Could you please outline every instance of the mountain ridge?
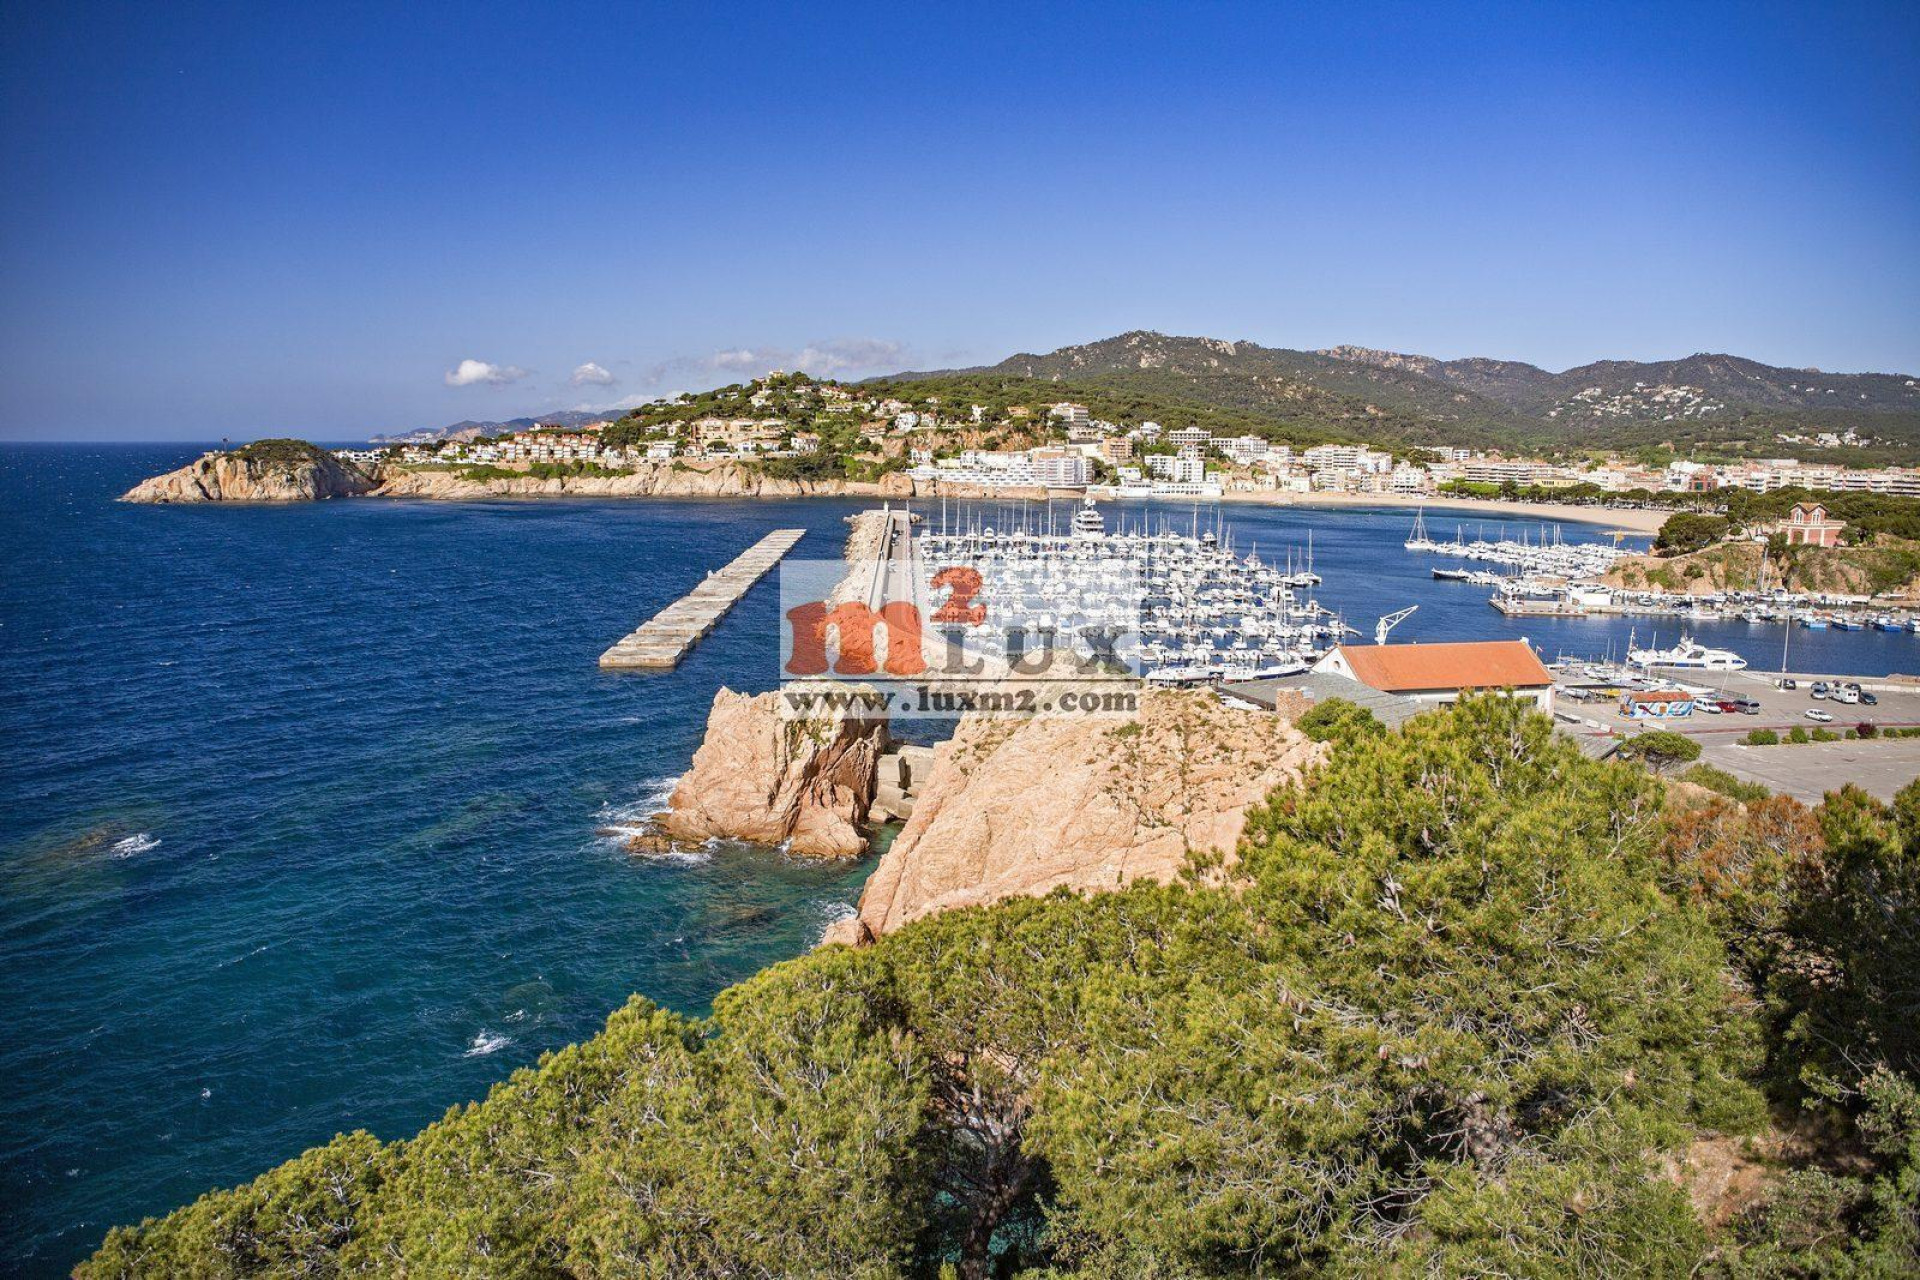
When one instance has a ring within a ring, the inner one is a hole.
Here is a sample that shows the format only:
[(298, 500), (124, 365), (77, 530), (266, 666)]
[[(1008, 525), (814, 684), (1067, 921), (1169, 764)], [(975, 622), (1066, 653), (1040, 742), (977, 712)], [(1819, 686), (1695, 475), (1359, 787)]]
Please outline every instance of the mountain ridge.
[(1045, 353), (1020, 352), (988, 367), (895, 375), (896, 380), (920, 380), (970, 374), (1011, 376), (1195, 399), (1261, 414), (1282, 425), (1307, 426), (1391, 444), (1561, 450), (1592, 445), (1591, 427), (1608, 426), (1610, 447), (1629, 448), (1670, 442), (1758, 452), (1779, 452), (1779, 434), (1856, 430), (1861, 438), (1903, 450), (1920, 450), (1920, 378), (1900, 373), (1841, 374), (1769, 365), (1731, 354), (1702, 352), (1667, 361), (1600, 360), (1556, 372), (1525, 362), (1483, 357), (1451, 359), (1351, 345), (1308, 351), (1264, 346), (1250, 341), (1170, 335), (1139, 329)]

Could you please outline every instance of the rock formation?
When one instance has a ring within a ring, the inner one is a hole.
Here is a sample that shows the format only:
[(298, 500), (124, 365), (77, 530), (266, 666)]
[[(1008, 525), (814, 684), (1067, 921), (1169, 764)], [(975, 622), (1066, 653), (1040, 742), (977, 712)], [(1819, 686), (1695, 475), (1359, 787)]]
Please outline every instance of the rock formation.
[[(262, 445), (296, 446), (310, 455), (288, 462), (285, 453), (255, 454), (260, 445), (209, 454), (178, 470), (144, 481), (123, 497), (134, 502), (296, 501), (348, 496), (450, 500), (563, 496), (608, 497), (732, 497), (771, 498), (829, 496), (889, 498), (986, 496), (988, 491), (975, 487), (917, 481), (904, 472), (891, 472), (874, 481), (793, 479), (770, 476), (756, 467), (731, 462), (645, 463), (615, 474), (541, 477), (531, 473), (470, 476), (454, 469), (419, 469), (385, 462), (369, 474), (305, 442), (272, 441)], [(1045, 499), (1046, 489), (1000, 491), (998, 496)]]
[[(857, 856), (868, 846), (861, 824), (874, 800), (878, 760), (888, 741), (885, 718), (866, 718), (841, 710), (825, 711), (804, 720), (783, 715), (784, 692), (747, 695), (723, 687), (715, 696), (704, 740), (655, 825), (671, 840), (697, 841), (716, 836), (766, 844), (785, 844), (795, 854), (831, 857)], [(848, 687), (834, 686), (844, 696)]]
[(174, 503), (264, 501), (306, 501), (363, 495), (375, 489), (375, 480), (358, 467), (342, 461), (327, 451), (299, 441), (262, 441), (236, 450), (211, 452), (174, 471), (142, 482), (123, 496), (122, 501), (141, 503)]
[(1027, 720), (967, 716), (952, 740), (938, 747), (911, 817), (865, 886), (856, 918), (834, 926), (827, 942), (861, 942), (933, 912), (1021, 895), (1041, 895), (1061, 885), (1080, 890), (1110, 889), (1142, 877), (1166, 881), (1178, 875), (1193, 852), (1233, 853), (1250, 807), (1320, 758), (1324, 750), (1292, 727), (1292, 716), (1231, 709), (1209, 692), (1146, 691), (1137, 717), (1125, 720), (1051, 713)]

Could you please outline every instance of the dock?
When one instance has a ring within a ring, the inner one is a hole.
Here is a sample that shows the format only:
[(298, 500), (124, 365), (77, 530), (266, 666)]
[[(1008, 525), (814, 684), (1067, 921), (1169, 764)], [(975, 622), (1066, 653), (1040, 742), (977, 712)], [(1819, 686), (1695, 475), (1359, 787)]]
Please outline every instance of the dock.
[(784, 529), (771, 532), (721, 569), (711, 572), (699, 585), (605, 651), (598, 661), (603, 669), (671, 670), (706, 635), (762, 576), (771, 570), (804, 536), (804, 529)]

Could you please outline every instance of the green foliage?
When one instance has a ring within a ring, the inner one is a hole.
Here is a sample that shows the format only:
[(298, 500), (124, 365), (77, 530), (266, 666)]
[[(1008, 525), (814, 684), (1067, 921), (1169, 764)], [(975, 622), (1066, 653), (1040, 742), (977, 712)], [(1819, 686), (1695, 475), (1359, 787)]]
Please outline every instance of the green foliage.
[(1370, 711), (1346, 699), (1334, 698), (1316, 704), (1296, 720), (1296, 727), (1315, 741), (1326, 742), (1376, 736), (1385, 732), (1385, 727)]
[(1767, 1079), (1777, 1101), (1812, 1117), (1829, 1136), (1804, 1151), (1739, 1221), (1712, 1271), (1725, 1276), (1887, 1276), (1920, 1274), (1920, 928), (1920, 781), (1886, 807), (1852, 786), (1831, 794), (1816, 811), (1777, 797), (1739, 811), (1706, 809), (1676, 816), (1666, 847), (1673, 875), (1705, 903), (1741, 980), (1758, 1007), (1768, 1058)]
[(1653, 544), (1656, 551), (1664, 555), (1678, 555), (1698, 551), (1717, 543), (1729, 533), (1730, 523), (1726, 517), (1685, 512), (1679, 512), (1667, 518)]
[(1630, 738), (1620, 746), (1619, 753), (1623, 758), (1640, 762), (1656, 773), (1661, 773), (1674, 766), (1697, 760), (1702, 752), (1699, 743), (1690, 737), (1668, 730), (1650, 730)]
[(820, 452), (816, 453), (764, 459), (757, 464), (765, 475), (775, 479), (805, 481), (841, 480), (846, 478), (847, 470), (843, 459), (837, 455)]
[[(932, 916), (860, 950), (819, 950), (722, 994), (708, 1019), (691, 1021), (635, 999), (594, 1039), (546, 1058), (404, 1143), (346, 1136), (242, 1187), (109, 1237), (82, 1275), (927, 1275), (1188, 1276), (1230, 1274), (1683, 1274), (1706, 1263), (1709, 1244), (1682, 1191), (1657, 1173), (1660, 1157), (1700, 1133), (1757, 1124), (1758, 1024), (1781, 1078), (1823, 1080), (1825, 1044), (1910, 1063), (1912, 948), (1871, 911), (1888, 892), (1912, 893), (1904, 840), (1920, 825), (1920, 786), (1894, 811), (1833, 806), (1819, 881), (1767, 829), (1720, 857), (1731, 823), (1699, 819), (1689, 851), (1669, 839), (1660, 786), (1638, 767), (1590, 761), (1522, 705), (1491, 697), (1417, 717), (1394, 734), (1326, 704), (1339, 751), (1251, 815), (1238, 861), (1178, 884), (1021, 900)], [(1781, 939), (1818, 936), (1839, 989), (1799, 981)], [(1765, 1016), (1757, 1023), (1731, 995), (1726, 945)], [(1856, 1222), (1876, 1212), (1878, 1184), (1838, 1198)], [(1772, 799), (1737, 813), (1789, 814), (1798, 806)]]
[(1753, 729), (1741, 740), (1750, 746), (1777, 745), (1780, 740), (1778, 733), (1770, 729)]
[(1725, 770), (1709, 764), (1701, 763), (1693, 765), (1679, 776), (1682, 780), (1718, 793), (1736, 801), (1745, 802), (1764, 800), (1771, 795), (1770, 790), (1762, 784), (1745, 781)]
[(1586, 762), (1541, 719), (1499, 698), (1412, 720), (1399, 734), (1352, 739), (1308, 785), (1284, 791), (1251, 820), (1241, 856), (1249, 881), (1240, 896), (1160, 942), (1155, 962), (1098, 972), (1077, 1006), (1089, 1047), (1048, 1071), (1033, 1126), (1058, 1188), (1059, 1215), (1075, 1248), (1101, 1258), (1126, 1242), (1132, 1267), (1151, 1256), (1173, 1273), (1322, 1268), (1356, 1272), (1417, 1268), (1434, 1243), (1418, 1230), (1431, 1200), (1461, 1257), (1502, 1244), (1523, 1273), (1553, 1268), (1565, 1243), (1546, 1228), (1515, 1240), (1516, 1215), (1551, 1221), (1576, 1187), (1597, 1200), (1644, 1181), (1644, 1153), (1698, 1123), (1748, 1123), (1753, 1103), (1732, 1077), (1746, 1045), (1714, 978), (1720, 953), (1687, 907), (1654, 889), (1646, 814), (1655, 802), (1643, 773)]
[(1809, 733), (1804, 726), (1795, 726), (1789, 731), (1786, 741), (1792, 744), (1805, 744), (1810, 741)]
[(234, 457), (254, 462), (291, 464), (309, 462), (327, 456), (324, 450), (307, 441), (289, 438), (268, 438), (251, 442), (233, 449), (231, 453)]
[(211, 1280), (262, 1274), (335, 1274), (340, 1250), (350, 1245), (369, 1200), (384, 1185), (396, 1162), (396, 1152), (365, 1132), (355, 1132), (313, 1149), (237, 1189), (207, 1195), (188, 1208), (136, 1228), (114, 1228), (93, 1258), (76, 1272), (85, 1276), (164, 1276)]

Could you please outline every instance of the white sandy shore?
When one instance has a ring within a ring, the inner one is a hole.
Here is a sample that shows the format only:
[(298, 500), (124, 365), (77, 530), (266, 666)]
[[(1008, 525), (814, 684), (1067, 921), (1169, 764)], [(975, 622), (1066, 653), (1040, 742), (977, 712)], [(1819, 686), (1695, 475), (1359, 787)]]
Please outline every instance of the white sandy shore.
[(1663, 510), (1601, 508), (1559, 504), (1459, 498), (1425, 498), (1406, 496), (1315, 492), (1311, 494), (1230, 492), (1222, 496), (1222, 502), (1283, 506), (1320, 507), (1427, 509), (1455, 511), (1486, 521), (1503, 520), (1548, 520), (1600, 525), (1611, 531), (1640, 535), (1656, 533), (1671, 513)]

